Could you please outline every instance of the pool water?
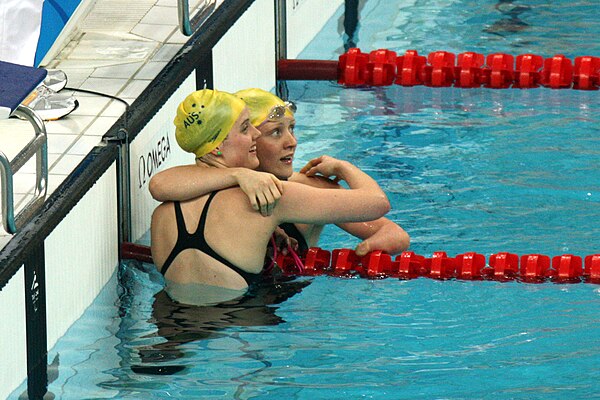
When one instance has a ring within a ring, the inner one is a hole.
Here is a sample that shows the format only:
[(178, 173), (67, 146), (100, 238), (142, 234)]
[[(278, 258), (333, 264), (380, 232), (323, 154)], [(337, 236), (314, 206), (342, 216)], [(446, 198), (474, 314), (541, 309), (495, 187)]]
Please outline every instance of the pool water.
[[(262, 289), (241, 301), (210, 307), (188, 307), (171, 302), (162, 291), (162, 279), (149, 264), (126, 262), (82, 320), (78, 321), (50, 353), (59, 373), (48, 389), (59, 398), (163, 399), (168, 398), (311, 399), (518, 398), (555, 399), (596, 397), (600, 372), (600, 286), (591, 284), (563, 284), (416, 279), (407, 281), (327, 278), (300, 278)], [(380, 182), (394, 207), (388, 216), (411, 234), (413, 252), (428, 256), (439, 249), (453, 256), (470, 250), (488, 255), (498, 252), (587, 255), (600, 252), (598, 219), (600, 147), (599, 92), (548, 89), (506, 90), (413, 87), (343, 88), (329, 82), (288, 82), (289, 97), (299, 103), (297, 169), (313, 157), (324, 153), (353, 161)], [(361, 22), (353, 40), (365, 51), (383, 47), (400, 52), (415, 48), (423, 55), (435, 50), (501, 52), (515, 55), (530, 52), (548, 57), (560, 52), (567, 56), (600, 55), (600, 26), (594, 1), (514, 2), (439, 1), (389, 2), (370, 0), (360, 3)], [(335, 59), (344, 45), (335, 17), (303, 53), (300, 58)], [(358, 240), (328, 226), (320, 243), (326, 249), (356, 246)]]
[[(546, 89), (508, 90), (433, 88), (418, 87), (410, 88), (349, 89), (330, 91), (326, 87), (310, 84), (301, 89), (290, 84), (290, 94), (298, 93), (304, 119), (315, 125), (301, 126), (301, 159), (297, 160), (299, 166), (312, 157), (326, 153), (350, 160), (371, 174), (384, 188), (393, 206), (390, 218), (405, 227), (412, 237), (412, 250), (423, 255), (442, 249), (454, 254), (474, 251), (485, 254), (507, 251), (519, 254), (539, 253), (553, 255), (568, 253), (584, 255), (598, 251), (596, 218), (600, 196), (597, 166), (600, 162), (600, 120), (596, 111), (600, 102), (597, 92), (555, 91)], [(333, 241), (324, 241), (329, 248), (343, 245), (349, 239), (338, 230)], [(323, 126), (317, 123), (328, 115), (335, 115), (335, 124)], [(321, 102), (328, 104), (324, 110)]]

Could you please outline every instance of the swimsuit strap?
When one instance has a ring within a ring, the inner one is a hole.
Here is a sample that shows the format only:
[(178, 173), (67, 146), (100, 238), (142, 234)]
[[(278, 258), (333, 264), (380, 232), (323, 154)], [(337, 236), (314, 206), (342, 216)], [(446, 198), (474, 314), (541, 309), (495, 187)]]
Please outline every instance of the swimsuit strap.
[(207, 215), (208, 213), (208, 209), (211, 203), (218, 191), (213, 191), (215, 192), (211, 192), (203, 208), (196, 230), (191, 236), (200, 236), (202, 237), (201, 241), (205, 241), (204, 234), (205, 227)]
[(179, 201), (173, 202), (175, 210), (176, 219), (178, 234), (177, 240), (175, 245), (173, 249), (165, 261), (161, 270), (161, 272), (164, 276), (174, 260), (177, 255), (182, 251), (188, 248), (186, 241), (190, 236), (186, 229), (185, 222)]

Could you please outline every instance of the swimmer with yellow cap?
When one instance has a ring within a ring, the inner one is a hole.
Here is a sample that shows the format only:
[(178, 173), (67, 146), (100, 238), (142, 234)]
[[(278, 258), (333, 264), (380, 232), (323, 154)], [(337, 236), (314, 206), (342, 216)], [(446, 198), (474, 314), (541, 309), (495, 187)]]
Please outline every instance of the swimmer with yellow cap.
[[(225, 183), (227, 173), (238, 170), (269, 177), (267, 182), (273, 182), (274, 176), (249, 170), (258, 165), (256, 142), (261, 133), (250, 123), (250, 112), (240, 99), (222, 92), (203, 90), (191, 94), (179, 106), (175, 120), (177, 142), (187, 151), (196, 155), (196, 165), (179, 168), (192, 168), (203, 173), (197, 174), (173, 167), (170, 171), (179, 171), (181, 176), (160, 173), (172, 178), (169, 187), (186, 192), (202, 187), (205, 191), (182, 201), (167, 201), (158, 206), (152, 215), (151, 234), (151, 247), (153, 260), (158, 270), (165, 275), (167, 293), (177, 301), (194, 304), (204, 304), (230, 300), (244, 294), (248, 287), (261, 280), (266, 250), (273, 233), (280, 225), (294, 223), (316, 226), (333, 223), (371, 221), (379, 218), (389, 211), (389, 202), (385, 194), (374, 180), (350, 163), (324, 156), (312, 161), (308, 173), (335, 177), (346, 182), (349, 190), (336, 190), (320, 189), (294, 182), (279, 182), (280, 197), (276, 207), (265, 217), (253, 209), (243, 188)], [(286, 110), (278, 111), (269, 109), (263, 126), (285, 119)], [(220, 176), (220, 181), (215, 181), (213, 176)], [(262, 194), (263, 186), (257, 192)]]
[[(228, 93), (207, 89), (192, 92), (178, 107), (174, 122), (176, 140), (180, 147), (185, 151), (195, 154), (197, 160), (210, 166), (256, 168), (259, 164), (256, 153), (256, 138), (261, 135), (252, 125), (249, 120), (249, 112), (242, 100)], [(242, 143), (248, 144), (248, 149), (246, 153), (240, 152)]]

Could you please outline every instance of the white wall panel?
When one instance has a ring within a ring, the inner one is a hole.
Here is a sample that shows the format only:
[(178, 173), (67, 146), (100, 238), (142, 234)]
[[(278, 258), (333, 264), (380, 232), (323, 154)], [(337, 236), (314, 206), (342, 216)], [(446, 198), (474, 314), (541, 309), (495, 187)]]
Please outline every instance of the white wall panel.
[(22, 268), (8, 283), (0, 292), (0, 306), (2, 321), (0, 324), (0, 336), (2, 345), (0, 347), (0, 391), (0, 399), (5, 399), (23, 380), (27, 373), (26, 358), (25, 308), (24, 295), (24, 269)]
[(251, 87), (257, 87), (265, 89), (273, 88), (275, 84), (275, 55), (274, 0), (256, 0), (234, 26), (224, 36), (213, 49), (214, 87), (218, 90), (232, 92)]
[(290, 59), (295, 59), (334, 14), (338, 8), (344, 4), (344, 0), (330, 0), (326, 1), (318, 0), (287, 0), (287, 57)]
[(116, 165), (113, 164), (69, 213), (45, 241), (48, 343), (49, 350), (93, 301), (116, 269), (118, 262), (117, 200), (116, 183)]

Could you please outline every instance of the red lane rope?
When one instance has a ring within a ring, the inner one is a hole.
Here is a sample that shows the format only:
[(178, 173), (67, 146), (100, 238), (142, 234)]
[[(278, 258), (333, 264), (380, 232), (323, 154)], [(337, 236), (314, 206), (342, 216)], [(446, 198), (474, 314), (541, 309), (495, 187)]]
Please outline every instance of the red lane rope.
[(416, 50), (409, 50), (399, 56), (392, 50), (380, 49), (363, 54), (359, 48), (352, 48), (340, 56), (338, 61), (308, 60), (279, 60), (278, 65), (278, 80), (337, 80), (340, 84), (348, 86), (383, 86), (395, 84), (405, 86), (424, 85), (434, 87), (447, 87), (452, 86), (464, 88), (484, 87), (497, 89), (512, 88), (532, 88), (543, 86), (555, 89), (572, 88), (582, 90), (598, 90), (600, 86), (600, 57), (588, 56), (576, 57), (574, 61), (560, 54), (544, 59), (541, 55), (529, 54), (513, 55), (502, 53), (496, 53), (485, 56), (479, 53), (467, 52), (456, 55), (450, 52), (438, 51), (430, 53), (427, 57), (419, 55)]
[[(331, 252), (314, 246), (301, 258), (305, 268), (299, 272), (298, 261), (291, 254), (285, 255), (278, 253), (275, 260), (284, 273), (291, 275), (303, 275), (307, 276), (326, 275), (341, 277), (359, 277), (371, 279), (395, 278), (404, 279), (412, 279), (422, 277), (444, 280), (450, 279), (507, 281), (516, 280), (533, 283), (549, 281), (561, 283), (600, 283), (600, 254), (594, 254), (583, 257), (567, 254), (551, 257), (547, 255), (537, 254), (518, 255), (513, 253), (501, 252), (491, 255), (487, 263), (484, 255), (473, 252), (469, 252), (450, 257), (443, 251), (434, 252), (430, 258), (408, 251), (402, 253), (393, 260), (389, 254), (381, 251), (373, 251), (362, 257), (357, 256), (352, 249), (335, 249)], [(152, 263), (150, 247), (131, 243), (123, 243), (121, 250), (122, 258)]]
[[(373, 251), (362, 257), (357, 256), (352, 249), (336, 249), (331, 252), (318, 248), (309, 248), (305, 258), (305, 271), (303, 275), (320, 275), (324, 274), (343, 277), (356, 276), (373, 279), (380, 279), (388, 277), (407, 279), (422, 277), (445, 280), (454, 278), (464, 280), (495, 280), (500, 281), (517, 280), (534, 283), (540, 283), (548, 280), (561, 283), (575, 283), (579, 282), (600, 283), (600, 254), (589, 255), (584, 258), (569, 254), (551, 257), (543, 254), (529, 254), (520, 256), (510, 253), (502, 252), (491, 255), (487, 263), (484, 255), (473, 252), (468, 252), (451, 258), (443, 251), (434, 252), (431, 259), (410, 251), (404, 252), (392, 260), (391, 256), (381, 251)], [(278, 260), (278, 264), (285, 272), (292, 264), (292, 260), (282, 259)]]

